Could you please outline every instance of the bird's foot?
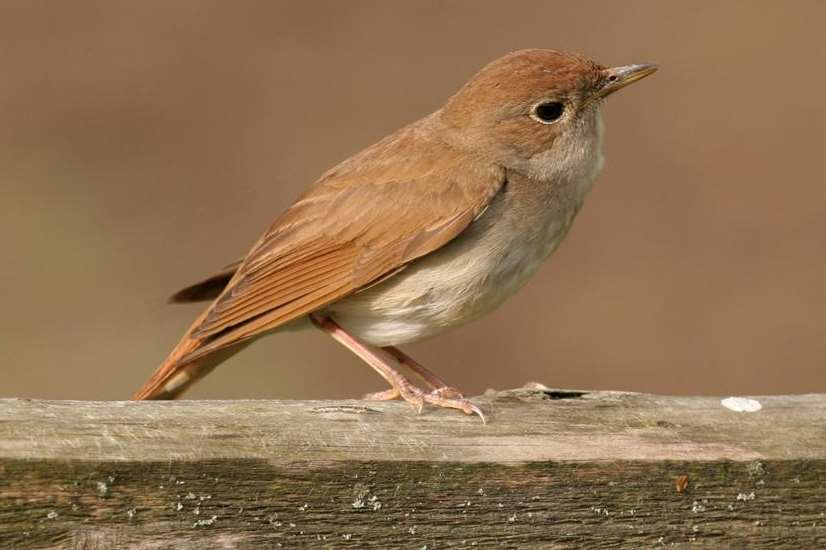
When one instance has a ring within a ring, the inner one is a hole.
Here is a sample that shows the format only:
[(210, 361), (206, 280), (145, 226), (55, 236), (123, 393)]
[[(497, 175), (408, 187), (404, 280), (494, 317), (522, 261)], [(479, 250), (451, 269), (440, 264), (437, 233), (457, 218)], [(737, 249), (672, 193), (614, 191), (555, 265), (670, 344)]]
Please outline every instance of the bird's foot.
[(483, 423), (486, 423), (486, 419), (481, 409), (463, 397), (463, 395), (455, 388), (445, 386), (434, 390), (428, 393), (405, 379), (404, 383), (400, 384), (398, 390), (401, 397), (416, 408), (418, 413), (421, 413), (425, 404), (428, 404), (444, 408), (451, 408), (460, 410), (466, 414), (471, 415), (475, 414), (479, 416)]
[(486, 419), (481, 409), (465, 398), (458, 389), (446, 386), (427, 392), (416, 386), (406, 379), (400, 376), (398, 380), (398, 386), (382, 391), (366, 394), (362, 399), (377, 401), (384, 401), (402, 398), (416, 408), (418, 413), (421, 413), (425, 404), (429, 404), (440, 407), (457, 409), (469, 415), (476, 414), (481, 418), (482, 422), (486, 424)]
[(450, 399), (464, 399), (463, 395), (457, 388), (448, 386), (442, 386), (433, 390), (431, 393), (439, 397)]
[(443, 387), (424, 394), (423, 398), (425, 402), (435, 406), (458, 409), (466, 414), (471, 415), (475, 414), (479, 416), (483, 424), (486, 424), (486, 418), (481, 409), (464, 397), (456, 388), (448, 387)]
[(377, 354), (346, 331), (329, 316), (312, 314), (311, 319), (316, 326), (350, 349), (384, 377), (391, 386), (389, 390), (368, 394), (364, 399), (375, 400), (390, 400), (400, 397), (414, 406), (420, 414), (426, 403), (440, 407), (457, 409), (469, 415), (477, 414), (485, 424), (485, 416), (478, 407), (463, 397), (459, 391), (446, 385), (441, 379), (395, 347), (383, 348), (398, 360), (406, 364), (435, 389), (429, 393), (411, 383), (406, 377), (387, 364), (386, 359)]

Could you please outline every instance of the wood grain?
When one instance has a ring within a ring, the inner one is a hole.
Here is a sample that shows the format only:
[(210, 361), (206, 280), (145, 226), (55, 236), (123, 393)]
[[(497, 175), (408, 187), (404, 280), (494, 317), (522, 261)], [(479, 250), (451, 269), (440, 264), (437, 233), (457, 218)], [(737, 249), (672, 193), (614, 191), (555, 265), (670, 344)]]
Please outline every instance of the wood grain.
[(0, 548), (202, 548), (323, 547), (439, 548), (454, 547), (647, 548), (661, 545), (711, 548), (826, 547), (826, 395), (754, 397), (763, 407), (757, 412), (735, 412), (722, 406), (720, 398), (670, 397), (628, 393), (560, 391), (535, 385), (518, 390), (491, 392), (475, 400), (491, 418), (488, 425), (452, 411), (427, 409), (419, 416), (405, 403), (244, 401), (94, 402), (0, 400)]

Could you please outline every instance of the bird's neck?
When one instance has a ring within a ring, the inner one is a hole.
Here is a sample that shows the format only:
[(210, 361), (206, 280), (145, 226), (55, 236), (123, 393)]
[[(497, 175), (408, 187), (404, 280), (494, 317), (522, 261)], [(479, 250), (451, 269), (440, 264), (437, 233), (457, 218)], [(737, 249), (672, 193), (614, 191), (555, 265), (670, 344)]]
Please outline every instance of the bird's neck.
[(554, 142), (552, 148), (517, 162), (514, 168), (533, 180), (548, 182), (554, 185), (573, 186), (583, 199), (601, 172), (604, 164), (603, 147), (603, 123), (601, 113), (595, 109), (590, 116), (582, 117), (577, 127), (559, 136)]

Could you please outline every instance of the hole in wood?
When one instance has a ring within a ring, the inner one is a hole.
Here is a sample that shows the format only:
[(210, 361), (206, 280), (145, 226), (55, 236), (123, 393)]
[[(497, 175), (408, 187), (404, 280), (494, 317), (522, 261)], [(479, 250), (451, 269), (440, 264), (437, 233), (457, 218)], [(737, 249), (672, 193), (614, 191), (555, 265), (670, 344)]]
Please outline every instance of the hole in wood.
[(587, 392), (576, 391), (554, 390), (546, 390), (542, 392), (545, 396), (544, 399), (554, 400), (567, 399), (574, 399), (579, 398), (587, 394)]

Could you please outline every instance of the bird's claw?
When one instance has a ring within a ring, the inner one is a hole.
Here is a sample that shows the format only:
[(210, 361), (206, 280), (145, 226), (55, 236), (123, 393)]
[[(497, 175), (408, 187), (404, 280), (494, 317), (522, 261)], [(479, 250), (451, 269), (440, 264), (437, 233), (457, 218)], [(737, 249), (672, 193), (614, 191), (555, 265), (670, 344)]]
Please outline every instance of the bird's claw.
[(483, 423), (486, 424), (486, 418), (481, 409), (468, 400), (455, 388), (445, 386), (434, 390), (430, 392), (426, 392), (408, 382), (398, 387), (398, 393), (404, 400), (413, 405), (419, 415), (422, 413), (425, 404), (428, 404), (444, 408), (452, 408), (460, 410), (466, 414), (471, 415), (475, 414), (479, 416)]

